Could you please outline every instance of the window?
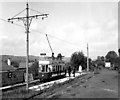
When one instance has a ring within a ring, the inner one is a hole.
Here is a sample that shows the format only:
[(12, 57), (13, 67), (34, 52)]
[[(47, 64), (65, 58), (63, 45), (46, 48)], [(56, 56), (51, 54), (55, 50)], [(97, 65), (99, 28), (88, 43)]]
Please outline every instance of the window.
[(42, 67), (43, 66), (39, 65), (39, 69), (38, 69), (40, 73), (42, 71)]
[(42, 72), (45, 72), (45, 65), (42, 65)]
[(55, 71), (55, 66), (53, 66), (53, 71)]
[(61, 64), (60, 67), (60, 72), (62, 69), (61, 68)]
[(48, 72), (48, 65), (44, 66), (46, 67), (46, 72)]

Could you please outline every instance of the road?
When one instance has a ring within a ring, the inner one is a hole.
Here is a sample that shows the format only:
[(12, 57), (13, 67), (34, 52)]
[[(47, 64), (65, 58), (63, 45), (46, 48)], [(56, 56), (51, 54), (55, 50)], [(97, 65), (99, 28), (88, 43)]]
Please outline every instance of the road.
[(89, 74), (82, 77), (75, 78), (73, 81), (68, 82), (68, 83), (63, 85), (56, 88), (52, 88), (52, 90), (37, 96), (34, 98), (118, 98), (118, 72), (113, 70), (103, 69), (99, 72), (101, 73), (95, 74), (91, 72), (90, 74)]

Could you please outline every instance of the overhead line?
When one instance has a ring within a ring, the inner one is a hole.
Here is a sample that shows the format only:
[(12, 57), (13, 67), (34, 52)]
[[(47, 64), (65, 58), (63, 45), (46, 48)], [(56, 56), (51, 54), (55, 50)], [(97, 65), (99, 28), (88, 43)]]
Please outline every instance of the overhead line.
[[(11, 24), (16, 25), (20, 27), (24, 28), (24, 26), (14, 23), (11, 22)], [(9, 22), (7, 20), (0, 18), (0, 20), (4, 21), (5, 22)]]
[(42, 14), (44, 14), (36, 10), (29, 8), (30, 10), (38, 13)]
[[(60, 38), (54, 36), (49, 34), (47, 34), (47, 35), (51, 36), (51, 37), (65, 42), (71, 45), (73, 45), (77, 47), (79, 46), (76, 46), (76, 44), (70, 42)], [(31, 31), (42, 34), (42, 35), (46, 35), (46, 34), (46, 33), (41, 32), (37, 30), (31, 29), (30, 28)], [(25, 28), (24, 26), (14, 23), (10, 23), (16, 25), (20, 27)], [(0, 20), (4, 21), (5, 22), (9, 22), (4, 19), (0, 18)], [(81, 47), (85, 47), (85, 48), (87, 47), (83, 46)]]
[(23, 10), (17, 14), (12, 17), (13, 18), (19, 15), (27, 9), (25, 9)]

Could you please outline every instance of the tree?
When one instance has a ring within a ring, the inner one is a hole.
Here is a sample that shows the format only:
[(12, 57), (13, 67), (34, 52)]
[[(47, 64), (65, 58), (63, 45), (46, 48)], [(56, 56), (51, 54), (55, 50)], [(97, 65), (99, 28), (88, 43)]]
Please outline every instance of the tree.
[(107, 61), (111, 62), (112, 65), (114, 63), (116, 58), (117, 58), (117, 55), (115, 51), (109, 51), (105, 57)]
[(85, 68), (86, 66), (85, 67), (87, 60), (85, 56), (84, 56), (83, 52), (75, 52), (71, 55), (71, 59), (70, 59), (72, 67), (73, 67), (78, 70), (79, 66), (80, 65)]
[(120, 57), (120, 47), (118, 50), (118, 51)]

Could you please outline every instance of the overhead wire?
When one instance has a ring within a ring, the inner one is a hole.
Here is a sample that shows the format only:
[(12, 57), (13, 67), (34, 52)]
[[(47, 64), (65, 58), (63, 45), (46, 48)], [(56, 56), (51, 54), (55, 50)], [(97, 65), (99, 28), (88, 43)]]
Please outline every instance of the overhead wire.
[[(24, 28), (24, 26), (14, 23), (11, 23), (11, 24)], [(8, 22), (9, 23), (7, 20), (0, 18), (1, 21)]]
[(29, 8), (30, 10), (36, 12), (40, 14), (44, 14), (43, 13), (33, 9)]
[(27, 9), (25, 9), (23, 10), (17, 14), (12, 17), (13, 18), (19, 15)]
[[(47, 35), (58, 40), (64, 41), (64, 42), (77, 47), (79, 46), (76, 46), (76, 44), (65, 40), (57, 37), (50, 34), (48, 34)], [(30, 30), (30, 31), (42, 34), (42, 35), (46, 35), (46, 34), (46, 33), (41, 32), (37, 30), (31, 29)], [(20, 27), (25, 28), (24, 26), (14, 23), (12, 23), (10, 24), (16, 25)], [(1, 21), (7, 22), (10, 23), (4, 19), (0, 18)], [(84, 47), (86, 48), (86, 46), (81, 46)]]

